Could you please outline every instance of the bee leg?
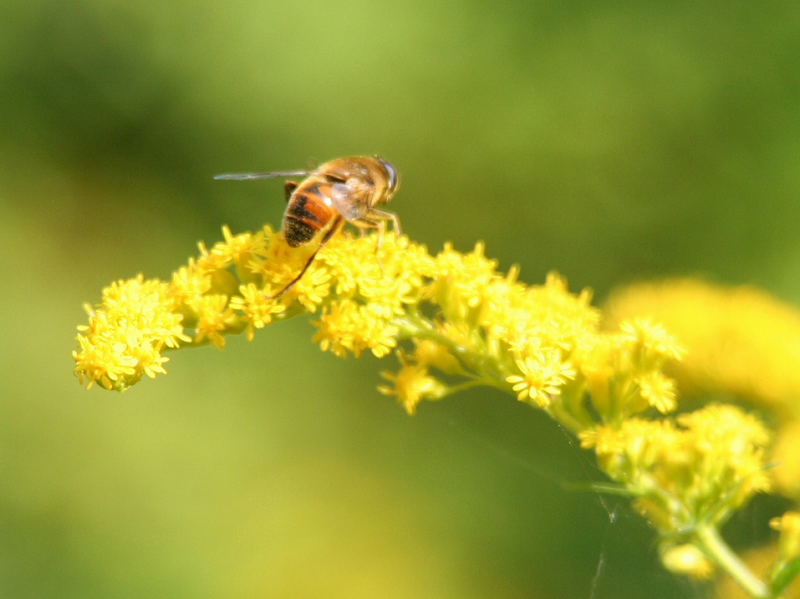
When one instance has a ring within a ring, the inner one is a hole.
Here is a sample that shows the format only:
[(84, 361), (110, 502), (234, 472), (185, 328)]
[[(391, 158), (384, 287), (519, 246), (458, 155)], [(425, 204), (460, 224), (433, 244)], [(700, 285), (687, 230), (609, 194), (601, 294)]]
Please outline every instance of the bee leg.
[(398, 237), (402, 235), (400, 223), (396, 214), (386, 211), (374, 208), (372, 208), (366, 216), (369, 218), (376, 219), (384, 222), (388, 220), (392, 222), (394, 231)]
[[(395, 234), (399, 237), (402, 234), (398, 217), (394, 213), (374, 208), (373, 207), (361, 221), (370, 223), (378, 229), (378, 238), (376, 246), (376, 255), (382, 247), (383, 240), (386, 230), (386, 221), (392, 221)], [(380, 259), (377, 261), (380, 263)]]
[(326, 244), (330, 239), (341, 227), (344, 221), (343, 217), (338, 216), (325, 234), (317, 247), (308, 259), (298, 275), (293, 278), (281, 291), (276, 294), (264, 296), (268, 299), (276, 299), (281, 297), (295, 285), (303, 276), (313, 262), (318, 253)]
[(289, 180), (284, 183), (285, 198), (287, 202), (290, 200), (292, 194), (297, 187), (299, 182)]
[(379, 227), (378, 223), (374, 221), (367, 219), (360, 219), (356, 221), (351, 221), (353, 225), (354, 225), (358, 228), (360, 237), (364, 237), (367, 233), (367, 229), (378, 229)]
[(381, 220), (382, 221), (378, 221), (377, 227), (378, 231), (378, 237), (376, 245), (376, 254), (382, 247), (383, 241), (386, 229), (385, 221)]
[(381, 220), (375, 220), (368, 218), (363, 218), (353, 222), (359, 229), (362, 237), (363, 237), (367, 229), (377, 229), (378, 233), (375, 251), (376, 257), (382, 276), (385, 276), (381, 260), (378, 254), (382, 247), (383, 237), (385, 233), (385, 221)]

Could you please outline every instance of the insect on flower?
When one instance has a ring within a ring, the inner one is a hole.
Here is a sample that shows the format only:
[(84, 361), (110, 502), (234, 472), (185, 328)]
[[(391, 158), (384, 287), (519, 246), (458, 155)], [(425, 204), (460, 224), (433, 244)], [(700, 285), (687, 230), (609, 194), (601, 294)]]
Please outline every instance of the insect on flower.
[(399, 185), (397, 169), (389, 162), (377, 156), (357, 156), (336, 159), (327, 162), (312, 171), (280, 171), (257, 173), (222, 174), (213, 177), (218, 180), (247, 180), (305, 176), (302, 181), (291, 180), (285, 181), (285, 195), (288, 203), (283, 218), (283, 232), (288, 245), (295, 247), (307, 244), (322, 233), (320, 242), (297, 276), (293, 279), (279, 292), (269, 298), (279, 298), (301, 279), (318, 253), (335, 233), (348, 221), (362, 230), (370, 228), (378, 229), (382, 236), (387, 221), (392, 221), (395, 232), (400, 234), (400, 225), (396, 214), (376, 208), (391, 200)]

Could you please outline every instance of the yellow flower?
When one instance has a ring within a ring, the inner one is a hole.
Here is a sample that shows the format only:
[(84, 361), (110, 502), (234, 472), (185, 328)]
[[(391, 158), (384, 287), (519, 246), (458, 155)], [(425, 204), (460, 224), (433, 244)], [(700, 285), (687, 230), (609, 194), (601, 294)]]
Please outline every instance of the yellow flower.
[(635, 318), (634, 320), (622, 322), (620, 326), (623, 341), (630, 344), (642, 353), (640, 360), (662, 360), (666, 359), (681, 360), (687, 351), (678, 344), (674, 336), (667, 332), (664, 326), (647, 318)]
[(668, 328), (688, 350), (687, 358), (674, 371), (684, 392), (700, 395), (732, 395), (742, 399), (760, 402), (783, 412), (798, 413), (796, 399), (800, 394), (800, 311), (760, 290), (750, 287), (722, 287), (696, 279), (676, 279), (653, 283), (633, 285), (618, 291), (612, 296), (607, 313), (609, 323), (618, 322), (636, 315), (648, 314)]
[(764, 425), (755, 417), (731, 405), (713, 404), (701, 410), (679, 416), (678, 421), (687, 431), (693, 444), (692, 450), (703, 458), (700, 476), (705, 478), (704, 485), (728, 485), (733, 488), (728, 494), (728, 501), (737, 508), (754, 493), (769, 490), (770, 482), (765, 469), (765, 450), (770, 440), (770, 434)]
[(676, 397), (674, 381), (665, 376), (660, 371), (652, 371), (639, 376), (635, 380), (639, 387), (642, 397), (647, 400), (648, 404), (654, 407), (660, 412), (665, 414), (675, 409), (676, 403)]
[[(543, 285), (526, 285), (518, 281), (518, 267), (502, 274), (479, 242), (470, 253), (460, 253), (449, 244), (435, 256), (423, 246), (391, 233), (355, 237), (347, 233), (335, 235), (320, 251), (301, 278), (278, 298), (271, 297), (295, 278), (317, 249), (313, 242), (297, 249), (289, 246), (282, 235), (267, 227), (255, 233), (234, 234), (225, 226), (222, 239), (210, 248), (199, 243), (200, 254), (175, 271), (169, 283), (139, 277), (138, 285), (158, 290), (156, 305), (172, 320), (167, 323), (137, 295), (124, 298), (122, 312), (135, 314), (134, 320), (114, 319), (114, 285), (107, 290), (91, 326), (105, 332), (110, 341), (98, 347), (99, 332), (78, 341), (81, 347), (75, 354), (78, 375), (87, 383), (99, 382), (106, 388), (125, 388), (143, 376), (164, 373), (162, 349), (208, 342), (222, 348), (228, 335), (245, 332), (249, 338), (273, 321), (304, 313), (318, 313), (315, 339), (322, 349), (340, 356), (369, 352), (379, 359), (403, 350), (418, 367), (457, 379), (452, 385), (490, 385), (506, 389), (511, 385), (519, 399), (547, 409), (574, 431), (594, 426), (596, 413), (609, 421), (654, 406), (663, 412), (675, 404), (670, 381), (660, 374), (661, 361), (679, 354), (667, 332), (650, 322), (633, 323), (620, 333), (604, 333), (598, 330), (599, 312), (590, 305), (590, 292), (570, 293), (563, 277), (550, 273)], [(584, 395), (587, 390), (595, 394), (595, 413), (587, 409)], [(598, 363), (598, 347), (613, 348)], [(552, 412), (554, 399), (560, 399), (556, 412)]]
[(314, 312), (318, 306), (322, 303), (329, 294), (330, 290), (330, 273), (326, 270), (312, 268), (296, 283), (290, 292), (290, 297), (294, 297), (308, 312)]
[(198, 267), (194, 259), (190, 259), (189, 264), (181, 267), (172, 275), (170, 294), (174, 300), (178, 305), (184, 304), (193, 299), (201, 296), (210, 290), (212, 282), (212, 278), (210, 272)]
[(252, 283), (240, 287), (238, 296), (231, 297), (230, 308), (241, 313), (247, 322), (247, 336), (249, 340), (254, 339), (255, 329), (260, 329), (272, 322), (274, 315), (282, 313), (286, 310), (286, 305), (275, 299), (268, 298), (262, 289)]
[(561, 388), (567, 380), (575, 377), (576, 373), (574, 365), (563, 362), (560, 353), (556, 350), (546, 350), (515, 362), (522, 375), (513, 375), (506, 377), (506, 382), (511, 383), (514, 391), (518, 393), (518, 400), (523, 401), (530, 400), (540, 407), (545, 408), (549, 407), (553, 399), (560, 394)]
[(670, 545), (662, 548), (661, 558), (662, 562), (667, 569), (678, 574), (686, 575), (696, 579), (703, 580), (709, 579), (714, 571), (713, 565), (706, 557), (701, 550), (694, 545), (688, 544)]
[(483, 302), (485, 289), (491, 281), (497, 277), (496, 262), (488, 259), (484, 255), (484, 247), (482, 243), (478, 243), (471, 254), (458, 253), (449, 242), (435, 259), (434, 283), (430, 292), (436, 302), (450, 319), (462, 320), (470, 318), (470, 313), (477, 315), (477, 310)]
[(383, 372), (381, 376), (394, 383), (392, 387), (380, 386), (379, 391), (388, 395), (395, 395), (409, 414), (414, 414), (417, 406), (422, 399), (438, 399), (445, 395), (446, 391), (445, 385), (435, 378), (429, 375), (428, 369), (424, 366), (417, 364), (404, 364), (397, 373)]
[(800, 500), (800, 368), (800, 310), (752, 287), (723, 287), (696, 279), (675, 279), (654, 283), (633, 285), (614, 293), (608, 308), (608, 321), (614, 322), (639, 314), (648, 314), (662, 322), (688, 349), (687, 357), (680, 365), (672, 364), (669, 372), (676, 377), (682, 395), (705, 396), (728, 396), (769, 410), (777, 423), (776, 441), (772, 461), (777, 465), (771, 473), (781, 493)]
[[(431, 255), (425, 247), (392, 233), (355, 237), (347, 233), (335, 235), (318, 254), (302, 277), (278, 298), (272, 297), (296, 277), (317, 249), (313, 242), (298, 248), (289, 247), (283, 236), (267, 226), (255, 233), (234, 234), (224, 226), (223, 239), (210, 248), (199, 243), (199, 254), (177, 269), (169, 283), (138, 277), (138, 285), (159, 290), (156, 303), (163, 312), (148, 310), (148, 300), (133, 295), (123, 298), (123, 309), (114, 308), (114, 285), (104, 292), (104, 301), (91, 319), (94, 335), (79, 339), (80, 349), (75, 352), (76, 371), (84, 382), (122, 390), (142, 377), (164, 373), (162, 350), (208, 342), (222, 348), (228, 335), (245, 332), (249, 339), (273, 321), (304, 313), (317, 313), (315, 342), (338, 356), (372, 354), (379, 359), (404, 350), (418, 366), (458, 379), (452, 385), (490, 385), (506, 389), (511, 385), (518, 398), (544, 408), (574, 431), (592, 427), (598, 414), (607, 422), (644, 410), (651, 405), (664, 412), (675, 404), (670, 380), (661, 375), (661, 362), (679, 353), (668, 334), (655, 324), (643, 321), (624, 327), (622, 333), (604, 333), (598, 330), (599, 312), (590, 305), (590, 292), (570, 293), (563, 278), (551, 272), (543, 285), (526, 285), (518, 281), (519, 268), (500, 273), (479, 242), (470, 253), (460, 253), (448, 243), (438, 255)], [(584, 392), (591, 391), (595, 412), (587, 409)], [(131, 320), (113, 317), (119, 311), (136, 314)], [(171, 319), (165, 326), (162, 312)], [(554, 399), (561, 400), (552, 413)]]
[(592, 431), (580, 432), (583, 447), (595, 449), (603, 469), (615, 480), (625, 484), (638, 498), (637, 505), (661, 531), (676, 532), (700, 522), (719, 524), (756, 493), (769, 490), (764, 451), (769, 441), (768, 431), (759, 420), (735, 407), (718, 404), (712, 404), (700, 410), (679, 416), (676, 423), (670, 420), (654, 421), (632, 418), (618, 426), (601, 426)]
[(267, 239), (272, 236), (272, 230), (267, 227), (262, 231), (255, 234), (245, 233), (234, 235), (228, 226), (223, 226), (222, 229), (224, 241), (215, 244), (210, 253), (217, 261), (214, 265), (214, 269), (220, 269), (229, 264), (246, 265), (253, 256), (262, 256), (266, 253)]
[(165, 347), (177, 347), (179, 343), (190, 339), (184, 332), (182, 324), (183, 317), (170, 295), (168, 284), (160, 281), (145, 280), (141, 274), (135, 278), (116, 282), (104, 290), (101, 304), (96, 307), (86, 305), (90, 323), (78, 327), (78, 340), (80, 348), (72, 353), (76, 363), (75, 371), (80, 381), (90, 387), (97, 383), (107, 389), (124, 390), (146, 375), (151, 377), (164, 372), (163, 364), (168, 360), (160, 354)]
[[(653, 421), (636, 418), (627, 419), (620, 427), (605, 425), (579, 432), (582, 448), (594, 448), (604, 469), (616, 480), (633, 482), (636, 486), (643, 483), (638, 479), (639, 473), (644, 473), (660, 463), (666, 454), (671, 452), (677, 456), (679, 452), (680, 433), (670, 420)], [(682, 458), (678, 457), (676, 461), (680, 462)]]
[(333, 302), (323, 310), (322, 317), (317, 322), (318, 332), (313, 341), (320, 343), (323, 350), (329, 350), (340, 357), (344, 357), (349, 351), (358, 357), (369, 348), (376, 357), (382, 357), (389, 353), (397, 344), (396, 336), (399, 331), (397, 326), (375, 314), (368, 307), (351, 300), (340, 300)]
[[(165, 351), (208, 342), (223, 349), (228, 335), (244, 333), (250, 338), (271, 322), (302, 314), (315, 314), (316, 344), (340, 357), (370, 353), (378, 359), (394, 354), (401, 364), (396, 373), (381, 373), (391, 384), (379, 386), (380, 392), (395, 396), (410, 415), (422, 400), (437, 400), (462, 389), (485, 385), (515, 392), (518, 399), (540, 408), (578, 436), (583, 447), (594, 449), (600, 466), (623, 491), (635, 496), (635, 505), (662, 534), (662, 559), (670, 570), (697, 577), (708, 577), (714, 560), (706, 532), (719, 526), (755, 493), (770, 489), (765, 454), (771, 436), (759, 420), (732, 406), (714, 405), (673, 418), (662, 417), (677, 407), (675, 384), (663, 371), (687, 353), (661, 320), (670, 310), (623, 311), (619, 298), (611, 313), (617, 329), (600, 329), (600, 313), (591, 304), (591, 292), (570, 293), (564, 278), (551, 273), (541, 286), (520, 283), (518, 267), (501, 273), (479, 242), (470, 253), (461, 253), (448, 244), (434, 256), (423, 246), (393, 233), (365, 235), (336, 234), (322, 250), (314, 242), (295, 249), (269, 227), (255, 233), (234, 234), (225, 226), (222, 240), (211, 247), (199, 243), (199, 254), (177, 269), (168, 282), (139, 276), (104, 288), (100, 304), (87, 307), (88, 323), (79, 327), (74, 370), (83, 383), (121, 391), (143, 378), (165, 373)], [(800, 376), (795, 372), (800, 354), (800, 323), (775, 310), (764, 326), (776, 334), (783, 324), (792, 343), (775, 342), (786, 362), (781, 369), (766, 372), (769, 384), (757, 385), (736, 360), (745, 358), (763, 366), (769, 364), (753, 348), (731, 350), (732, 362), (723, 367), (727, 353), (711, 350), (713, 340), (689, 328), (675, 327), (692, 350), (682, 380), (698, 380), (716, 392), (739, 388), (778, 399), (789, 413), (792, 398), (800, 397)], [(730, 314), (705, 314), (713, 334), (748, 340)], [(786, 554), (798, 552), (797, 518), (788, 514), (774, 525), (782, 530)], [(792, 454), (797, 442), (785, 426), (781, 439), (786, 455)], [(734, 300), (714, 294), (713, 311)], [(685, 304), (683, 316), (699, 312), (694, 305)]]
[(224, 333), (238, 322), (237, 314), (227, 305), (230, 298), (224, 295), (204, 295), (189, 301), (188, 305), (196, 315), (196, 329), (195, 342), (201, 342), (207, 339), (222, 350), (225, 346)]
[(787, 561), (800, 557), (800, 512), (794, 511), (788, 511), (779, 517), (774, 518), (769, 522), (772, 529), (780, 531), (781, 535), (780, 540), (780, 552), (782, 560)]
[(458, 361), (448, 349), (441, 344), (431, 340), (425, 339), (415, 341), (414, 360), (419, 364), (427, 366), (432, 366), (446, 374), (455, 374), (462, 373), (463, 369)]
[(589, 393), (592, 406), (603, 422), (621, 422), (652, 407), (662, 413), (667, 413), (675, 409), (677, 402), (674, 382), (662, 372), (664, 361), (677, 358), (683, 354), (680, 349), (662, 328), (647, 321), (640, 320), (622, 323), (620, 332), (612, 331), (585, 335), (579, 339), (571, 356)]

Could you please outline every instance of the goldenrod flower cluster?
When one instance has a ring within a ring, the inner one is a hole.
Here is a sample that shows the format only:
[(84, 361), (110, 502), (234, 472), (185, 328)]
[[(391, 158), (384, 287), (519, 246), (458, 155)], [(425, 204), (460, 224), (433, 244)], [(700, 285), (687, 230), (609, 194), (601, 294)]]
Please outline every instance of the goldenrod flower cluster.
[(722, 393), (754, 401), (773, 410), (800, 412), (800, 310), (754, 287), (723, 287), (694, 278), (684, 278), (637, 284), (621, 289), (612, 296), (605, 312), (607, 320), (612, 326), (633, 316), (646, 315), (665, 325), (690, 351), (685, 360), (674, 370), (684, 393), (696, 395), (718, 395)]
[(689, 350), (686, 360), (670, 364), (669, 371), (678, 380), (682, 395), (700, 397), (727, 397), (767, 411), (776, 423), (777, 433), (771, 459), (778, 465), (772, 472), (777, 488), (787, 495), (800, 500), (800, 310), (754, 287), (722, 287), (697, 279), (687, 278), (631, 285), (614, 294), (605, 312), (608, 323), (612, 326), (634, 315), (648, 315), (664, 324)]
[[(496, 262), (487, 258), (480, 243), (470, 253), (457, 252), (450, 244), (434, 256), (425, 247), (393, 234), (334, 237), (295, 286), (278, 298), (271, 297), (295, 276), (315, 248), (289, 248), (282, 235), (265, 226), (261, 232), (235, 235), (223, 228), (224, 239), (209, 249), (201, 243), (199, 255), (177, 270), (170, 281), (136, 278), (115, 283), (104, 291), (101, 304), (87, 307), (89, 323), (80, 327), (78, 351), (74, 352), (77, 375), (90, 386), (97, 383), (108, 389), (123, 390), (142, 379), (164, 373), (164, 351), (207, 342), (223, 349), (227, 335), (245, 332), (249, 338), (271, 322), (301, 313), (315, 314), (316, 343), (339, 356), (369, 352), (380, 359), (394, 352), (402, 364), (397, 372), (383, 374), (389, 383), (379, 389), (397, 397), (410, 413), (424, 399), (438, 399), (465, 386), (489, 385), (513, 391), (519, 399), (548, 410), (577, 430), (601, 421), (619, 420), (652, 406), (664, 413), (675, 407), (673, 383), (660, 372), (663, 361), (681, 356), (681, 349), (664, 329), (648, 321), (636, 320), (624, 323), (618, 332), (606, 334), (598, 330), (599, 313), (590, 304), (590, 293), (571, 294), (562, 278), (551, 274), (543, 286), (529, 286), (517, 281), (518, 269), (500, 274)], [(586, 405), (587, 393), (595, 403)]]
[(622, 491), (635, 496), (639, 508), (670, 541), (662, 546), (662, 561), (676, 571), (707, 577), (714, 552), (692, 538), (692, 529), (719, 525), (755, 493), (768, 488), (763, 455), (769, 436), (759, 421), (736, 408), (717, 405), (673, 418), (668, 415), (677, 408), (676, 385), (663, 368), (684, 358), (685, 350), (650, 310), (621, 319), (614, 330), (601, 330), (599, 311), (590, 305), (590, 292), (570, 293), (563, 278), (552, 273), (541, 286), (518, 282), (518, 268), (502, 273), (478, 243), (471, 252), (459, 252), (448, 244), (436, 255), (407, 238), (388, 233), (355, 237), (346, 233), (333, 236), (295, 286), (275, 297), (300, 271), (315, 247), (289, 248), (281, 234), (266, 226), (262, 231), (235, 235), (223, 228), (224, 239), (209, 249), (201, 243), (199, 254), (165, 281), (136, 277), (115, 283), (104, 290), (100, 304), (87, 307), (89, 322), (79, 328), (75, 370), (82, 383), (122, 391), (146, 376), (165, 374), (166, 351), (197, 344), (211, 344), (223, 349), (228, 335), (243, 333), (249, 338), (271, 322), (302, 314), (313, 315), (316, 344), (338, 356), (371, 354), (378, 359), (396, 355), (400, 367), (383, 373), (382, 393), (394, 396), (410, 414), (425, 400), (436, 400), (470, 387), (491, 385), (543, 410), (580, 437), (584, 447), (594, 449), (603, 468)]
[(718, 526), (755, 493), (769, 489), (769, 481), (764, 468), (764, 452), (770, 437), (764, 425), (754, 417), (733, 406), (713, 404), (696, 411), (682, 414), (674, 420), (646, 420), (638, 418), (627, 419), (621, 426), (602, 426), (579, 433), (583, 447), (595, 449), (600, 464), (613, 480), (624, 483), (629, 492), (637, 498), (636, 505), (664, 534), (689, 531), (701, 524)]
[(96, 382), (108, 389), (123, 389), (138, 381), (145, 374), (152, 378), (165, 371), (163, 365), (167, 360), (162, 354), (163, 349), (178, 347), (181, 341), (189, 341), (182, 324), (183, 316), (177, 310), (177, 304), (167, 283), (156, 280), (144, 280), (143, 275), (114, 283), (103, 290), (101, 305), (97, 308), (87, 304), (85, 308), (89, 316), (89, 324), (78, 326), (80, 351), (72, 352), (76, 362), (76, 372), (81, 380), (91, 386)]

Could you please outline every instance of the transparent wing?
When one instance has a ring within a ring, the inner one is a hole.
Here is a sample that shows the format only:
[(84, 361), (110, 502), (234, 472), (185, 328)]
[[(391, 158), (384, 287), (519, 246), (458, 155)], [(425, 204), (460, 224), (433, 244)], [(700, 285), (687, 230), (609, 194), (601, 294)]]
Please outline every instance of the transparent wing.
[(294, 171), (280, 171), (257, 173), (231, 173), (221, 174), (214, 176), (214, 180), (248, 180), (265, 179), (298, 176), (307, 176), (311, 174), (311, 171), (296, 170)]
[(368, 211), (368, 206), (364, 195), (355, 191), (351, 186), (345, 183), (334, 183), (331, 187), (329, 198), (340, 214), (348, 221), (354, 221), (364, 217)]

